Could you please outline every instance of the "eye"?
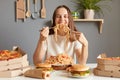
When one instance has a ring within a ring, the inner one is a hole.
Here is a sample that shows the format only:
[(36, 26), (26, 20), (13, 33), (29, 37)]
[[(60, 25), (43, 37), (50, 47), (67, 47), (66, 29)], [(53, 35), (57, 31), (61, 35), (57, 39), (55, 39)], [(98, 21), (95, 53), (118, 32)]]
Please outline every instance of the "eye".
[(61, 18), (61, 15), (56, 15), (56, 18)]
[(65, 13), (64, 18), (68, 18), (68, 15), (66, 14)]
[(64, 18), (68, 18), (68, 15), (64, 15)]

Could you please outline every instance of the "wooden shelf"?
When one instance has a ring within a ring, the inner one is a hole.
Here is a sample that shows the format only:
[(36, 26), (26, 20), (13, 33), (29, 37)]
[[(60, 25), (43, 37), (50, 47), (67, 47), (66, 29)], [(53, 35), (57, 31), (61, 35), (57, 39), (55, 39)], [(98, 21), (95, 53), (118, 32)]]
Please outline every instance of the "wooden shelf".
[(104, 21), (103, 19), (74, 19), (74, 21), (79, 21), (83, 22), (81, 21), (90, 22), (88, 21), (92, 22), (90, 21), (95, 22), (99, 22), (99, 31), (101, 35), (102, 31), (102, 27), (103, 29), (102, 23), (103, 25)]

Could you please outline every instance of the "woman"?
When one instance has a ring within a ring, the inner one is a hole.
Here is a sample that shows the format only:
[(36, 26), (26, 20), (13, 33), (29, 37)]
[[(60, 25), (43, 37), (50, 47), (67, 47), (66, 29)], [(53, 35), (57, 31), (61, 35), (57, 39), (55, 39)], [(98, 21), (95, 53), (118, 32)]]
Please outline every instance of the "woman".
[[(84, 34), (78, 31), (77, 30), (74, 24), (73, 18), (72, 18), (70, 9), (66, 6), (65, 5), (62, 5), (58, 6), (55, 10), (53, 14), (53, 22), (52, 27), (43, 27), (43, 28), (40, 33), (40, 38), (39, 38), (37, 46), (35, 51), (34, 54), (33, 58), (34, 64), (40, 63), (44, 61), (44, 57), (45, 59), (50, 57), (51, 56), (56, 56), (58, 54), (62, 53), (66, 53), (72, 57), (74, 58), (75, 54), (76, 55), (78, 63), (81, 64), (86, 64), (88, 56), (88, 42), (85, 37)], [(72, 40), (71, 36), (68, 40), (68, 37), (66, 37), (67, 33), (63, 28), (65, 27), (62, 27), (62, 29), (56, 29), (57, 31), (57, 33), (55, 33), (55, 31), (54, 27), (57, 26), (58, 23), (60, 27), (61, 26), (65, 25), (70, 32), (69, 32), (72, 37), (72, 34), (75, 34), (76, 38), (75, 40)], [(57, 34), (56, 39), (54, 35), (55, 34)]]

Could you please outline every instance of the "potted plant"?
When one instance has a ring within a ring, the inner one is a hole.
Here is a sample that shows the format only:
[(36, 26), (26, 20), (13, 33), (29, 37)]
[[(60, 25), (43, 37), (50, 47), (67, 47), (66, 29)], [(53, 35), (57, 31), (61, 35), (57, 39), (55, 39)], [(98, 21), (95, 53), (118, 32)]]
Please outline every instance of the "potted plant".
[(107, 8), (105, 9), (110, 10), (111, 9), (110, 6), (107, 5), (107, 1), (108, 2), (113, 0), (74, 0), (72, 1), (78, 5), (76, 7), (78, 8), (75, 10), (82, 12), (84, 12), (84, 18), (87, 19), (93, 19), (94, 18), (94, 14), (98, 14), (100, 17), (101, 15), (104, 16), (103, 9), (103, 8)]

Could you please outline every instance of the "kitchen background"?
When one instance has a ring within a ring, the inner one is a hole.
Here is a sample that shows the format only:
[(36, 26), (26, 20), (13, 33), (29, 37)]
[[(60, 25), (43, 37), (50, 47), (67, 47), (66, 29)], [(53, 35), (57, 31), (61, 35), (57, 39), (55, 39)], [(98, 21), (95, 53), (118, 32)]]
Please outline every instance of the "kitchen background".
[[(25, 21), (19, 20), (15, 21), (15, 1), (18, 1), (16, 0), (0, 0), (0, 50), (5, 49), (12, 49), (13, 46), (18, 46), (22, 48), (28, 55), (28, 58), (30, 62), (30, 64), (33, 64), (33, 54), (37, 44), (39, 36), (39, 30), (44, 26), (50, 26), (51, 21), (53, 12), (55, 8), (59, 5), (63, 4), (66, 5), (73, 11), (75, 10), (75, 3), (74, 5), (71, 1), (73, 0), (45, 0), (45, 3), (47, 15), (45, 19), (41, 19), (39, 16), (37, 19), (27, 18), (26, 17)], [(105, 53), (109, 56), (120, 56), (120, 8), (119, 10), (120, 4), (120, 0), (114, 0), (109, 4), (112, 8), (110, 12), (106, 11), (105, 10), (105, 14), (103, 18), (104, 19), (103, 30), (102, 34), (99, 34), (99, 30), (98, 23), (96, 22), (75, 22), (76, 25), (78, 30), (82, 32), (83, 32), (88, 40), (89, 44), (89, 55), (88, 62), (96, 62), (96, 60), (97, 56), (101, 53)], [(34, 10), (33, 0), (30, 0), (30, 10), (33, 14)], [(40, 11), (41, 7), (41, 5), (40, 0), (36, 0), (38, 1), (37, 6), (38, 12)], [(25, 1), (27, 0), (23, 0)]]

